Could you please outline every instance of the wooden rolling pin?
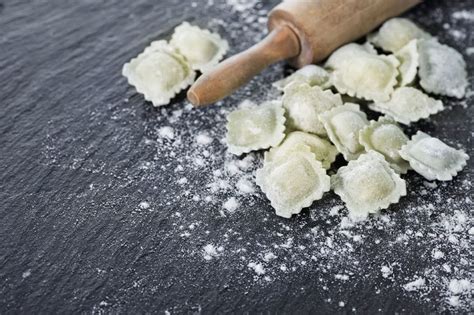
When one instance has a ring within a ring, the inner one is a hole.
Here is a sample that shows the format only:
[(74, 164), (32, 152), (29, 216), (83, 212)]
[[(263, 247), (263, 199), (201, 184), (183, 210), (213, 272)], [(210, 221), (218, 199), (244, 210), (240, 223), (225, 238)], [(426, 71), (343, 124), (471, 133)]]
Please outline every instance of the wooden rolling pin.
[(270, 12), (268, 21), (269, 35), (262, 41), (247, 50), (225, 60), (208, 73), (202, 75), (189, 90), (187, 95), (190, 102), (196, 106), (211, 104), (227, 96), (271, 64), (285, 59), (289, 59), (290, 64), (298, 68), (305, 65), (321, 61), (337, 48), (344, 44), (355, 40), (368, 33), (390, 17), (397, 16), (422, 1), (420, 0), (285, 0)]

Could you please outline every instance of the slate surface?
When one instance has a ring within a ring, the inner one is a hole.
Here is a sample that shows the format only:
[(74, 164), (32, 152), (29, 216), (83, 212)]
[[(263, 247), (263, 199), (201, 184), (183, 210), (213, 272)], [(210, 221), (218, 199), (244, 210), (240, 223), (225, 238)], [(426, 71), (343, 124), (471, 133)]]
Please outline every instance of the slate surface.
[[(262, 194), (240, 199), (243, 211), (238, 215), (220, 217), (219, 209), (231, 192), (220, 195), (209, 204), (192, 197), (195, 191), (205, 195), (203, 186), (212, 181), (212, 169), (224, 164), (225, 146), (216, 140), (205, 149), (216, 157), (203, 167), (190, 167), (201, 149), (194, 144), (194, 134), (205, 130), (217, 140), (223, 136), (226, 111), (245, 97), (262, 97), (270, 81), (282, 76), (287, 69), (280, 65), (270, 68), (248, 86), (218, 106), (195, 111), (186, 106), (183, 94), (165, 109), (154, 109), (130, 88), (120, 74), (121, 65), (139, 52), (152, 40), (168, 36), (174, 27), (185, 19), (215, 29), (231, 41), (232, 53), (244, 48), (263, 36), (262, 17), (276, 2), (257, 3), (244, 17), (239, 1), (215, 2), (214, 6), (198, 1), (48, 1), (2, 0), (0, 7), (0, 313), (105, 313), (274, 312), (282, 313), (303, 312), (333, 313), (337, 312), (390, 313), (467, 312), (467, 308), (446, 309), (444, 290), (437, 286), (420, 294), (409, 294), (401, 287), (412, 275), (421, 275), (438, 263), (431, 259), (432, 241), (410, 239), (398, 247), (386, 248), (384, 241), (395, 237), (408, 227), (427, 226), (445, 213), (453, 213), (452, 205), (469, 212), (473, 204), (464, 201), (471, 195), (472, 163), (452, 182), (431, 190), (423, 199), (434, 200), (435, 208), (428, 216), (405, 210), (420, 203), (420, 195), (411, 194), (391, 210), (392, 227), (362, 232), (367, 240), (381, 239), (382, 243), (365, 242), (356, 247), (359, 265), (348, 281), (333, 283), (335, 270), (326, 271), (335, 260), (343, 270), (345, 255), (325, 260), (326, 267), (316, 259), (306, 268), (279, 275), (269, 265), (265, 265), (269, 279), (263, 280), (250, 269), (244, 255), (256, 260), (261, 250), (271, 248), (284, 234), (298, 245), (312, 227), (326, 232), (339, 224), (339, 219), (329, 219), (317, 211), (324, 203), (337, 204), (337, 197), (331, 195), (293, 220), (277, 219)], [(408, 14), (444, 42), (464, 52), (471, 74), (474, 70), (473, 55), (465, 54), (467, 48), (473, 46), (473, 25), (470, 19), (451, 20), (453, 11), (472, 10), (472, 1), (428, 1)], [(471, 98), (463, 101), (447, 100), (448, 111), (416, 126), (465, 149), (472, 156), (472, 132), (473, 114)], [(380, 275), (380, 264), (385, 261), (403, 262), (402, 277), (387, 282)], [(209, 243), (224, 244), (224, 252), (208, 261), (202, 257), (202, 247)], [(444, 240), (439, 240), (446, 253), (470, 258), (468, 253)], [(286, 249), (278, 255), (289, 265), (302, 254), (295, 249)], [(174, 140), (161, 140), (159, 129), (170, 124), (174, 131)], [(407, 177), (415, 192), (423, 187), (423, 180), (411, 172)], [(451, 259), (451, 267), (469, 273), (466, 266)], [(461, 35), (449, 32), (445, 23), (462, 31)], [(189, 183), (184, 186), (176, 182), (177, 177), (186, 177)], [(192, 230), (197, 227), (190, 237), (183, 237), (183, 230)], [(246, 247), (246, 255), (239, 252), (240, 247)], [(140, 205), (144, 201), (149, 202), (150, 208)]]

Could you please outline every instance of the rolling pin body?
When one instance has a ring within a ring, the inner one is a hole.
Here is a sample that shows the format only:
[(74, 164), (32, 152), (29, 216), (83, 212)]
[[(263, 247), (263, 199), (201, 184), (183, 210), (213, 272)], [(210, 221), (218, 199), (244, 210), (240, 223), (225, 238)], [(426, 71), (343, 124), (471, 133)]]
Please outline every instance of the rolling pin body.
[(268, 23), (270, 34), (260, 43), (237, 55), (231, 57), (200, 77), (188, 91), (188, 99), (196, 106), (207, 105), (219, 100), (230, 94), (269, 65), (283, 59), (288, 59), (291, 64), (298, 68), (305, 65), (321, 61), (340, 46), (363, 36), (378, 26), (387, 19), (402, 13), (422, 1), (420, 0), (285, 0), (270, 12)]

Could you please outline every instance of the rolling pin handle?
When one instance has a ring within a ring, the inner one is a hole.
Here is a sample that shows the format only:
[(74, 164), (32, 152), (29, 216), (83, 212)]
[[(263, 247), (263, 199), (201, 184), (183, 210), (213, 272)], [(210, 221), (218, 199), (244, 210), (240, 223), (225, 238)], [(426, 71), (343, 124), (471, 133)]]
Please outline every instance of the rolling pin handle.
[(244, 84), (251, 80), (255, 76), (267, 67), (272, 64), (282, 60), (297, 56), (301, 50), (299, 38), (289, 26), (284, 25), (276, 28), (262, 41), (251, 47), (245, 51), (229, 58), (218, 65), (208, 72), (203, 74), (192, 86), (187, 93), (188, 100), (196, 107), (211, 104), (227, 96)]

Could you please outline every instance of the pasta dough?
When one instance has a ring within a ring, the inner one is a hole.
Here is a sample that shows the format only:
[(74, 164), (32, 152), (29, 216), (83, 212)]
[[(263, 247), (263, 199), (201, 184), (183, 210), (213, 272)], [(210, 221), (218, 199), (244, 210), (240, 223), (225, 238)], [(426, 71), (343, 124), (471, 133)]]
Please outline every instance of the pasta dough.
[(340, 48), (329, 57), (326, 66), (332, 70), (331, 77), (331, 81), (339, 92), (345, 94), (368, 100), (383, 101), (387, 101), (393, 91), (394, 87), (397, 83), (399, 60), (394, 56), (378, 55), (371, 50), (369, 46), (365, 46), (354, 44), (349, 44)]
[(287, 157), (299, 151), (304, 151), (313, 153), (318, 161), (320, 161), (325, 169), (329, 169), (331, 164), (335, 161), (336, 157), (339, 153), (335, 147), (330, 142), (315, 135), (298, 131), (294, 131), (289, 134), (279, 146), (273, 148), (265, 154), (265, 161), (270, 162), (276, 159)]
[(393, 53), (396, 52), (409, 43), (412, 39), (428, 39), (432, 36), (419, 28), (416, 24), (405, 18), (392, 18), (384, 23), (376, 33), (368, 35), (368, 40), (382, 49)]
[(428, 92), (460, 98), (464, 97), (468, 84), (466, 68), (466, 64), (461, 54), (454, 49), (448, 46), (440, 44), (435, 40), (423, 40), (418, 43), (419, 51), (419, 69), (420, 85)]
[(272, 84), (279, 90), (283, 91), (285, 87), (294, 82), (306, 83), (310, 86), (319, 86), (323, 89), (329, 88), (331, 86), (329, 73), (323, 68), (316, 65), (307, 65), (285, 78)]
[(430, 115), (435, 114), (444, 109), (443, 104), (440, 100), (436, 100), (430, 97), (419, 90), (411, 87), (402, 87), (395, 90), (390, 101), (383, 103), (375, 103), (368, 106), (373, 110), (380, 112), (392, 117), (399, 122), (408, 125), (412, 122), (415, 122), (423, 118), (428, 118)]
[(400, 76), (400, 85), (404, 86), (408, 85), (412, 83), (416, 77), (419, 63), (419, 57), (417, 45), (417, 41), (418, 40), (414, 39), (394, 54), (400, 62), (399, 70)]
[(159, 106), (167, 104), (176, 94), (194, 82), (195, 74), (189, 66), (184, 58), (173, 49), (164, 41), (154, 41), (140, 54), (124, 65), (121, 73), (127, 78), (130, 85), (134, 86), (139, 93), (143, 94), (146, 100), (152, 102), (154, 106)]
[(218, 34), (212, 33), (208, 30), (204, 30), (196, 26), (193, 26), (186, 22), (184, 22), (176, 28), (170, 42), (170, 44), (178, 50), (187, 60), (193, 69), (205, 72), (214, 66), (223, 58), (229, 47), (227, 41), (221, 38)]
[(360, 111), (359, 105), (350, 103), (346, 103), (345, 105), (337, 107), (320, 115), (319, 117), (325, 128), (330, 139), (335, 145), (337, 149), (341, 152), (347, 161), (355, 159), (364, 152), (364, 148), (359, 141), (359, 131), (369, 123), (364, 112)]
[(256, 175), (256, 182), (260, 187), (270, 201), (277, 214), (282, 217), (290, 218), (292, 214), (297, 214), (304, 208), (310, 206), (313, 201), (321, 199), (324, 192), (329, 191), (330, 187), (330, 178), (321, 164), (316, 158), (314, 154), (310, 152), (297, 151), (293, 154), (278, 158), (269, 162), (265, 162), (262, 169), (257, 170)]
[(430, 136), (425, 133), (418, 131), (407, 144), (402, 147), (400, 151), (401, 157), (408, 161), (413, 169), (424, 177), (429, 180), (436, 180), (447, 181), (452, 179), (466, 164), (469, 157), (464, 151), (455, 149), (447, 145), (439, 139)]
[(312, 87), (305, 83), (293, 82), (284, 89), (283, 101), (283, 105), (287, 112), (289, 128), (290, 127), (294, 129), (317, 134), (322, 135), (326, 134), (324, 127), (318, 118), (319, 114), (328, 110), (334, 107), (342, 105), (341, 95), (332, 93), (330, 90), (323, 90), (317, 86)]
[(367, 152), (373, 150), (383, 155), (385, 159), (389, 162), (392, 168), (399, 173), (405, 174), (409, 168), (409, 164), (400, 156), (399, 151), (403, 145), (405, 145), (409, 139), (404, 133), (402, 129), (392, 119), (382, 116), (376, 121), (371, 121), (369, 125), (364, 127), (359, 133), (359, 141), (364, 147)]
[(335, 193), (340, 196), (345, 203), (350, 213), (355, 216), (366, 216), (370, 213), (375, 213), (382, 209), (386, 209), (390, 204), (398, 202), (401, 196), (406, 196), (406, 184), (404, 180), (392, 170), (387, 162), (382, 155), (374, 151), (370, 151), (362, 155), (356, 160), (350, 161), (347, 166), (342, 167), (338, 170), (337, 174), (331, 177), (331, 186)]
[(285, 122), (284, 111), (279, 101), (271, 101), (254, 108), (236, 110), (228, 115), (227, 132), (227, 142), (229, 151), (234, 154), (238, 155), (255, 150), (265, 149), (279, 144), (285, 136)]

